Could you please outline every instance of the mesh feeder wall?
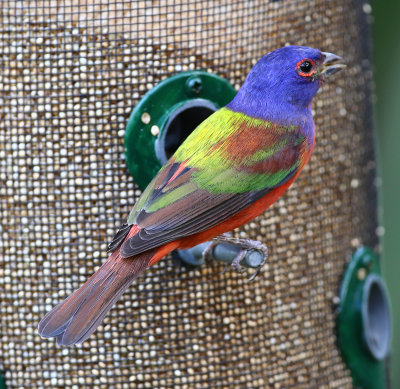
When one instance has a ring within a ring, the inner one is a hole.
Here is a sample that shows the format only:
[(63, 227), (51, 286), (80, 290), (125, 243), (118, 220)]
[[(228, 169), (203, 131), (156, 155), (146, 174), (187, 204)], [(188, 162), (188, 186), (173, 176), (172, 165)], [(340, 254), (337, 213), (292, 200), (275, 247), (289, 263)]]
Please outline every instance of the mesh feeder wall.
[[(372, 136), (368, 16), (359, 1), (225, 1), (71, 1), (1, 1), (0, 40), (0, 362), (7, 388), (81, 387), (116, 388), (352, 388), (350, 373), (339, 354), (335, 329), (335, 302), (345, 265), (358, 245), (377, 246), (376, 228), (375, 165)], [(37, 333), (37, 323), (49, 309), (76, 289), (106, 258), (105, 248), (141, 193), (126, 169), (123, 141), (125, 126), (133, 107), (157, 82), (182, 71), (201, 69), (220, 75), (238, 88), (256, 60), (264, 54), (286, 44), (306, 45), (343, 55), (349, 67), (321, 90), (315, 98), (316, 147), (310, 162), (288, 193), (264, 214), (234, 233), (238, 236), (260, 240), (269, 246), (270, 257), (260, 276), (248, 284), (245, 276), (229, 271), (222, 273), (223, 265), (216, 262), (190, 271), (169, 258), (155, 265), (126, 292), (95, 333), (81, 347), (59, 348), (54, 340), (42, 340)]]

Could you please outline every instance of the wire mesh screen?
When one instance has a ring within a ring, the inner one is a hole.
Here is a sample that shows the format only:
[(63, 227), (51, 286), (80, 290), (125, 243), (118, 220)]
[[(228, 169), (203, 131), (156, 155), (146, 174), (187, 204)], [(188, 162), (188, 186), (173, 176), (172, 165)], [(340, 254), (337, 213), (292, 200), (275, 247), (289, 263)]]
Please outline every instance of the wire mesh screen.
[[(344, 267), (354, 249), (361, 244), (376, 245), (375, 167), (370, 112), (370, 70), (366, 6), (357, 1), (266, 1), (262, 0), (108, 1), (22, 1), (2, 0), (1, 5), (0, 38), (0, 232), (0, 333), (0, 361), (7, 387), (177, 388), (351, 388), (351, 376), (340, 356), (335, 337), (335, 303)], [(223, 265), (214, 262), (197, 269), (186, 269), (169, 257), (154, 266), (129, 289), (93, 335), (81, 346), (61, 349), (53, 340), (41, 340), (36, 330), (39, 321), (48, 310), (76, 289), (106, 258), (105, 248), (141, 193), (127, 171), (123, 154), (124, 129), (130, 112), (146, 92), (164, 78), (185, 70), (202, 69), (224, 76), (238, 88), (255, 61), (267, 52), (289, 43), (315, 47), (342, 55), (348, 61), (348, 68), (322, 89), (313, 101), (317, 134), (315, 151), (307, 167), (287, 194), (262, 216), (235, 233), (241, 236), (257, 239), (269, 246), (270, 257), (261, 275), (249, 284), (244, 276), (231, 271), (222, 273)]]

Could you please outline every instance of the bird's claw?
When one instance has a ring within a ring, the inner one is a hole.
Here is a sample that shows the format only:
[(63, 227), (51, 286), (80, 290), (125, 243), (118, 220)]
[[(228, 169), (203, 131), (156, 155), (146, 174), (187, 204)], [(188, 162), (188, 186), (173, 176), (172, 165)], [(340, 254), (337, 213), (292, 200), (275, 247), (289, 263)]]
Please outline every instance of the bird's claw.
[(248, 280), (248, 282), (249, 282), (255, 279), (257, 275), (261, 272), (262, 267), (263, 267), (267, 260), (269, 255), (268, 252), (268, 247), (264, 245), (260, 242), (256, 241), (258, 247), (254, 249), (257, 250), (261, 252), (263, 256), (263, 259), (259, 266), (257, 267), (255, 271), (250, 277)]
[(250, 282), (255, 279), (258, 274), (260, 273), (262, 266), (261, 264), (259, 267), (257, 267), (253, 274), (249, 277), (247, 281)]
[[(268, 249), (265, 245), (258, 241), (247, 239), (243, 239), (232, 237), (231, 233), (226, 233), (212, 239), (210, 243), (203, 252), (203, 256), (205, 260), (211, 259), (214, 248), (221, 243), (227, 243), (236, 245), (240, 247), (240, 250), (232, 262), (231, 265), (237, 272), (242, 273), (248, 268), (241, 265), (242, 260), (246, 257), (247, 252), (253, 250), (261, 252), (263, 257), (262, 261), (259, 266), (256, 267), (254, 273), (249, 277), (248, 282), (254, 280), (256, 276), (260, 273), (261, 269), (265, 263), (268, 258)], [(227, 266), (226, 266), (222, 273), (226, 272)]]
[(226, 273), (227, 269), (228, 271), (229, 265), (230, 264), (226, 263), (223, 270), (219, 273), (222, 274)]
[(256, 276), (260, 273), (261, 269), (266, 262), (268, 258), (268, 249), (265, 245), (258, 241), (248, 239), (244, 239), (230, 238), (240, 245), (242, 249), (235, 258), (232, 263), (232, 267), (240, 273), (242, 273), (247, 269), (239, 264), (245, 257), (248, 251), (252, 250), (261, 252), (263, 256), (263, 259), (259, 266), (256, 269), (253, 274), (249, 277), (248, 282), (254, 280)]
[(237, 272), (242, 273), (244, 272), (246, 268), (240, 265), (241, 261), (245, 258), (246, 254), (246, 250), (243, 249), (239, 251), (239, 252), (233, 260), (231, 264), (231, 265)]

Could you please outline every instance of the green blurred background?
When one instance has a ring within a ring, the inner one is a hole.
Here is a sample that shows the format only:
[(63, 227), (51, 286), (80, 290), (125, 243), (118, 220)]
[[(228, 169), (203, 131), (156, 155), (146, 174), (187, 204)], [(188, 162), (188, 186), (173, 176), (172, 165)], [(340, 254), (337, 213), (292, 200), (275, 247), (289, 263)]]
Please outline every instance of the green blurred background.
[(377, 99), (375, 109), (376, 132), (378, 143), (379, 168), (382, 179), (382, 184), (380, 192), (380, 202), (381, 206), (380, 223), (385, 227), (385, 233), (382, 238), (383, 250), (383, 263), (385, 276), (391, 297), (391, 301), (393, 320), (393, 334), (391, 364), (392, 388), (400, 388), (400, 334), (396, 327), (400, 326), (400, 306), (399, 302), (400, 290), (400, 262), (399, 258), (400, 230), (400, 175), (399, 171), (400, 163), (400, 18), (400, 0), (372, 0), (373, 27), (373, 57), (375, 66), (374, 73)]

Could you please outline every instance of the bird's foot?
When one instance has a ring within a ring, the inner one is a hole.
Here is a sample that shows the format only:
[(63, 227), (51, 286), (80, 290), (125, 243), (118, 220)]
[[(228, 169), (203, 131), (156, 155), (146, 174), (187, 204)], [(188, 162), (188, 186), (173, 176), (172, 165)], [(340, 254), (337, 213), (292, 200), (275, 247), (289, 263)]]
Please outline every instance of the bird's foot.
[[(256, 269), (255, 271), (249, 279), (249, 281), (253, 280), (259, 273), (262, 267), (265, 263), (268, 258), (268, 247), (261, 243), (261, 242), (249, 239), (245, 239), (232, 237), (230, 233), (226, 233), (213, 238), (209, 246), (203, 251), (203, 255), (205, 259), (209, 259), (212, 255), (213, 250), (218, 244), (222, 243), (231, 244), (236, 246), (240, 248), (240, 251), (237, 253), (232, 262), (231, 265), (235, 270), (241, 273), (248, 267), (252, 267)], [(246, 257), (249, 252), (256, 251), (261, 253), (262, 257), (261, 261), (259, 261), (255, 267), (250, 264), (247, 266), (242, 266), (241, 263)]]

